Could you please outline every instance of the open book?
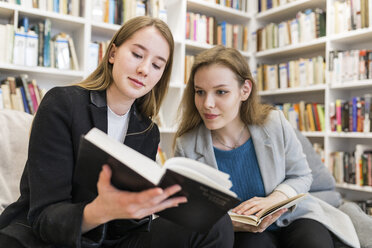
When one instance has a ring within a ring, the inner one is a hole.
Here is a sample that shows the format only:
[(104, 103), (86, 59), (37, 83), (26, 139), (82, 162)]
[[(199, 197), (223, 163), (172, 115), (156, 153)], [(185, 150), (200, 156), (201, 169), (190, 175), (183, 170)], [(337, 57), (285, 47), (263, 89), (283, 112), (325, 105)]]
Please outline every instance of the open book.
[(258, 226), (264, 218), (284, 208), (288, 208), (289, 210), (293, 210), (295, 206), (299, 201), (303, 200), (306, 195), (308, 195), (306, 193), (302, 193), (295, 196), (282, 201), (269, 207), (263, 212), (259, 215), (242, 215), (234, 213), (230, 211), (229, 212), (230, 218), (234, 221), (235, 221), (255, 226)]
[[(179, 157), (168, 159), (162, 168), (154, 161), (131, 148), (113, 139), (95, 127), (86, 134), (81, 137), (78, 157), (74, 176), (80, 180), (74, 183), (80, 188), (79, 191), (85, 193), (77, 196), (79, 200), (91, 200), (97, 195), (97, 189), (96, 184), (103, 164), (108, 164), (112, 170), (112, 176), (111, 181), (113, 185), (119, 189), (136, 192), (159, 186), (157, 187), (165, 188), (178, 183), (183, 189), (175, 195), (187, 196), (188, 203), (181, 204), (177, 207), (167, 209), (158, 213), (158, 215), (192, 230), (202, 232), (206, 231), (226, 213), (240, 202), (235, 193), (229, 190), (232, 185), (228, 174), (219, 171), (207, 165), (191, 159)], [(90, 199), (85, 196), (90, 194)]]

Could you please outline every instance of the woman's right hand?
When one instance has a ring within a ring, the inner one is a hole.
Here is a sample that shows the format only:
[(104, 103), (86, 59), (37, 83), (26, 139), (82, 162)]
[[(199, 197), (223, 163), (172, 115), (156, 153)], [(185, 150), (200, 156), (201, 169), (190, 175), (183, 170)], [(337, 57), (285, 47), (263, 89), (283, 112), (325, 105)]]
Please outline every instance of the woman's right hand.
[(86, 232), (102, 224), (115, 219), (139, 219), (168, 208), (177, 206), (181, 203), (187, 202), (186, 197), (178, 197), (168, 198), (182, 189), (179, 185), (174, 185), (165, 189), (157, 188), (148, 189), (141, 192), (132, 192), (120, 190), (114, 187), (111, 183), (111, 171), (108, 165), (104, 165), (100, 173), (98, 183), (97, 182), (98, 195), (91, 203), (87, 204), (84, 210), (83, 216), (82, 233)]
[(276, 221), (281, 215), (287, 211), (287, 209), (282, 209), (270, 215), (263, 219), (261, 223), (257, 226), (250, 225), (234, 221), (232, 221), (234, 229), (234, 231), (239, 232), (250, 232), (257, 233), (257, 232), (261, 233), (265, 231), (267, 227), (268, 227)]

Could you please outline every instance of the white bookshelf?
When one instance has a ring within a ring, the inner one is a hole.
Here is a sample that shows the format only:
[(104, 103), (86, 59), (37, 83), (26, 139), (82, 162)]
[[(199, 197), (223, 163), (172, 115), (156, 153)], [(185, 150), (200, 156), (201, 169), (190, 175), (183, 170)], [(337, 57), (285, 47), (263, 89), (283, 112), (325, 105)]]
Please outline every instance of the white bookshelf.
[(20, 5), (3, 2), (0, 2), (0, 22), (3, 24), (10, 23), (17, 26), (19, 20), (24, 17), (28, 17), (30, 25), (46, 19), (50, 19), (52, 28), (51, 33), (51, 37), (60, 32), (64, 32), (71, 36), (73, 40), (80, 68), (77, 70), (61, 70), (54, 68), (44, 67), (38, 66), (34, 67), (22, 66), (11, 64), (0, 64), (0, 74), (1, 78), (8, 76), (15, 76), (24, 73), (28, 74), (31, 79), (36, 79), (39, 86), (47, 90), (55, 86), (65, 85), (81, 81), (86, 75), (86, 62), (85, 58), (87, 45), (89, 42), (90, 37), (86, 31), (89, 24), (87, 18), (68, 15), (32, 8), (26, 8)]
[[(303, 57), (309, 57), (315, 55), (323, 55), (326, 59), (326, 68), (328, 68), (328, 57), (329, 51), (338, 49), (342, 50), (361, 49), (372, 49), (372, 28), (367, 28), (354, 30), (339, 34), (329, 34), (329, 22), (330, 18), (328, 9), (331, 8), (331, 0), (299, 0), (259, 13), (255, 14), (256, 27), (261, 27), (271, 22), (277, 23), (294, 17), (297, 12), (305, 10), (307, 8), (320, 8), (326, 11), (327, 19), (327, 36), (307, 42), (280, 48), (272, 49), (258, 52), (253, 54), (253, 58), (256, 62), (267, 63), (279, 63)], [(267, 102), (277, 103), (294, 102), (301, 100), (312, 102), (324, 103), (325, 107), (326, 132), (302, 132), (312, 141), (324, 144), (325, 164), (329, 165), (329, 156), (331, 152), (340, 150), (347, 151), (353, 151), (356, 144), (370, 144), (372, 140), (372, 133), (348, 132), (330, 132), (329, 112), (328, 105), (336, 99), (340, 98), (345, 100), (355, 96), (361, 96), (367, 93), (372, 93), (372, 80), (363, 80), (343, 82), (336, 85), (332, 85), (328, 76), (326, 76), (326, 84), (299, 88), (277, 89), (278, 90), (264, 91), (259, 93), (262, 99)], [(338, 190), (347, 198), (351, 200), (359, 200), (372, 198), (372, 187), (352, 185), (344, 183), (337, 185)]]

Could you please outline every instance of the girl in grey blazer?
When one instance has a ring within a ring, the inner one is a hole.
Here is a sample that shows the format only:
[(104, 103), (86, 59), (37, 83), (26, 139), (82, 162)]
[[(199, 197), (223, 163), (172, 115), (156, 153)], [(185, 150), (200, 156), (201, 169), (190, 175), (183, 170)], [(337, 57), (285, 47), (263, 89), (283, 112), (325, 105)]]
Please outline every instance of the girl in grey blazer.
[[(297, 139), (293, 129), (282, 113), (271, 106), (259, 103), (256, 86), (244, 57), (234, 49), (217, 46), (196, 56), (180, 107), (181, 112), (179, 127), (175, 137), (175, 155), (193, 158), (230, 174), (233, 185), (233, 189), (243, 201), (231, 211), (247, 215), (258, 213), (271, 204), (308, 191), (312, 182), (312, 176), (300, 143)], [(344, 246), (359, 247), (359, 242), (354, 228), (348, 216), (324, 202), (309, 196), (299, 203), (293, 212), (281, 211), (267, 218), (257, 227), (233, 222), (235, 233), (235, 247), (305, 247), (330, 248), (335, 246), (334, 240), (342, 240)]]

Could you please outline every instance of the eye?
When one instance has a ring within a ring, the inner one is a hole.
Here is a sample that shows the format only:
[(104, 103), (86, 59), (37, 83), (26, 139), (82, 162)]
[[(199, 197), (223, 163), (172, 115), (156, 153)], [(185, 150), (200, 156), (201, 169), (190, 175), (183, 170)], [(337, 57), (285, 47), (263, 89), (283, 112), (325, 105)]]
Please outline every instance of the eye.
[(202, 96), (204, 93), (204, 91), (202, 90), (195, 90), (195, 93), (200, 96)]
[(142, 58), (142, 56), (134, 52), (132, 52), (133, 56), (136, 58)]
[(153, 64), (153, 66), (156, 70), (160, 70), (161, 68), (161, 67), (153, 63), (152, 66)]
[(228, 93), (228, 91), (222, 90), (217, 90), (217, 94), (219, 95), (223, 95), (227, 93)]

